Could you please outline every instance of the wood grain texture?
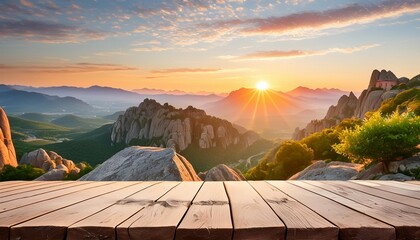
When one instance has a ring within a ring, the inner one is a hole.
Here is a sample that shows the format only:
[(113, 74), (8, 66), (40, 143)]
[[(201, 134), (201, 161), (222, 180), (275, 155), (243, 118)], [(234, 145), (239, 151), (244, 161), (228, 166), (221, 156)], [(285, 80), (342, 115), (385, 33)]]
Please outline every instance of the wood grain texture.
[(387, 223), (395, 227), (397, 239), (403, 239), (420, 240), (420, 226), (416, 223), (420, 222), (420, 209), (398, 203), (374, 196), (346, 187), (342, 187), (339, 182), (332, 181), (328, 182), (315, 181), (311, 181), (310, 185), (315, 186), (315, 188), (307, 186), (309, 183), (299, 182), (299, 185), (309, 188), (324, 196), (337, 201), (355, 210)]
[(152, 203), (178, 184), (178, 182), (158, 182), (132, 195), (118, 201), (113, 205), (74, 224), (69, 227), (67, 233), (67, 240), (100, 239), (116, 239), (116, 232), (115, 230), (117, 226), (134, 215), (145, 207)]
[(420, 181), (418, 180), (414, 181), (406, 181), (405, 183), (411, 184), (420, 185)]
[(416, 185), (410, 186), (412, 185), (406, 186), (404, 186), (409, 184), (407, 184), (401, 185), (397, 183), (398, 184), (392, 184), (390, 183), (394, 181), (353, 181), (353, 182), (364, 185), (373, 186), (376, 188), (393, 193), (394, 193), (414, 198), (420, 199), (420, 190)]
[(319, 195), (318, 192), (313, 192), (305, 189), (294, 184), (300, 183), (300, 181), (291, 181), (287, 182), (281, 181), (268, 181), (268, 182), (282, 191), (311, 209), (338, 227), (339, 227), (339, 236), (341, 240), (375, 240), (379, 239), (386, 240), (390, 240), (395, 239), (396, 235), (393, 227), (366, 215), (355, 211), (334, 201)]
[(285, 239), (285, 228), (284, 224), (257, 192), (245, 181), (241, 181), (237, 182), (224, 182), (227, 193), (230, 201), (234, 228), (234, 232), (233, 239), (235, 240), (280, 239)]
[[(96, 182), (88, 185), (79, 186), (79, 191), (74, 192), (63, 196), (59, 196), (55, 198), (40, 202), (28, 205), (0, 213), (0, 240), (4, 240), (9, 238), (9, 228), (14, 225), (21, 223), (40, 216), (57, 210), (76, 203), (84, 201), (91, 198), (108, 192), (116, 189), (120, 188), (118, 184), (111, 183), (107, 182)], [(36, 234), (40, 235), (42, 233), (48, 235), (48, 231), (44, 232), (39, 232)]]
[(32, 189), (32, 190), (16, 194), (5, 196), (0, 198), (0, 203), (2, 203), (12, 201), (19, 199), (37, 196), (38, 195), (42, 195), (46, 193), (53, 192), (57, 190), (59, 190), (69, 188), (80, 185), (87, 184), (82, 182), (74, 183), (70, 181), (69, 181), (58, 184), (52, 185), (47, 185), (47, 186), (36, 189)]
[(205, 182), (194, 199), (192, 204), (176, 231), (176, 240), (230, 240), (232, 237), (232, 232), (233, 230), (230, 211), (229, 202), (224, 186), (223, 182)]
[(337, 239), (339, 230), (336, 226), (332, 224), (310, 209), (285, 194), (275, 187), (266, 182), (260, 181), (256, 182), (250, 182), (254, 189), (258, 192), (285, 224), (287, 229), (286, 236), (286, 240), (309, 240), (313, 239), (324, 240), (330, 240)]
[[(66, 236), (66, 231), (69, 226), (91, 215), (103, 210), (122, 199), (135, 193), (153, 184), (152, 182), (125, 182), (114, 185), (116, 188), (109, 187), (109, 191), (105, 193), (89, 199), (41, 216), (26, 222), (16, 225), (11, 228), (11, 238), (14, 239), (49, 240), (58, 239), (64, 239)], [(45, 232), (48, 234), (40, 234), (37, 232)], [(103, 240), (107, 238), (107, 236), (102, 236)]]
[(420, 208), (420, 199), (418, 199), (390, 192), (385, 191), (379, 188), (370, 187), (366, 185), (359, 184), (352, 182), (347, 181), (345, 182), (337, 182), (335, 183), (340, 184), (341, 187), (352, 189), (366, 193), (371, 195), (389, 200), (410, 206)]
[[(147, 240), (160, 239), (164, 240), (168, 239), (173, 240), (174, 238), (176, 229), (181, 220), (191, 204), (194, 197), (202, 185), (202, 182), (182, 182), (156, 201), (150, 204), (139, 212), (134, 216), (117, 227), (118, 240), (130, 239), (131, 240)], [(134, 218), (134, 222), (131, 222)]]
[(22, 207), (30, 205), (48, 200), (56, 198), (67, 195), (67, 194), (76, 193), (81, 190), (96, 186), (96, 185), (89, 186), (90, 183), (84, 183), (80, 182), (82, 183), (75, 183), (63, 189), (58, 190), (40, 195), (28, 196), (30, 197), (16, 199), (12, 201), (8, 201), (3, 203), (0, 203), (0, 213), (3, 212)]
[(12, 196), (18, 194), (29, 192), (32, 192), (36, 190), (47, 188), (53, 186), (64, 184), (63, 182), (56, 182), (50, 181), (52, 182), (47, 182), (44, 184), (35, 184), (29, 185), (25, 187), (15, 188), (11, 189), (7, 189), (7, 191), (1, 191), (0, 194), (0, 201), (3, 197), (7, 197)]

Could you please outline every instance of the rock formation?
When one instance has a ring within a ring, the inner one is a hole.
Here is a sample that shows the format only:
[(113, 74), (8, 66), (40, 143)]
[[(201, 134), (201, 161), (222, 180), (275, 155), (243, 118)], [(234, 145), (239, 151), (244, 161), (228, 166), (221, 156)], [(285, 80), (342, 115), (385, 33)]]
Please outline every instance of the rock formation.
[(377, 110), (381, 105), (383, 101), (396, 96), (402, 90), (390, 90), (392, 86), (394, 86), (400, 83), (405, 83), (409, 80), (404, 77), (398, 79), (393, 72), (384, 70), (378, 71), (379, 70), (374, 70), (371, 75), (370, 81), (367, 89), (363, 91), (358, 99), (351, 92), (349, 96), (345, 95), (341, 97), (336, 105), (330, 107), (324, 119), (318, 120), (313, 120), (303, 129), (296, 128), (292, 139), (299, 140), (315, 132), (319, 132), (326, 128), (334, 127), (340, 123), (342, 119), (347, 118), (356, 117), (362, 119), (364, 118), (366, 113), (368, 112)]
[(4, 165), (10, 165), (15, 167), (18, 165), (17, 162), (15, 150), (12, 140), (11, 133), (11, 131), (9, 123), (7, 116), (5, 112), (1, 107), (0, 110), (0, 172)]
[[(80, 169), (76, 166), (72, 160), (63, 159), (60, 155), (55, 152), (51, 151), (46, 151), (41, 148), (24, 154), (20, 160), (20, 164), (27, 164), (37, 168), (42, 168), (46, 173), (37, 179), (35, 180), (62, 180), (66, 175), (71, 173), (76, 174), (80, 172)], [(61, 178), (58, 177), (61, 176)]]
[(204, 181), (240, 181), (245, 180), (245, 178), (242, 174), (242, 173), (233, 169), (229, 167), (224, 164), (220, 164), (216, 166), (205, 172), (201, 172), (197, 175)]
[(307, 125), (304, 129), (296, 129), (293, 135), (293, 139), (298, 140), (310, 135), (315, 132), (319, 132), (327, 128), (333, 127), (339, 124), (341, 120), (345, 118), (349, 118), (353, 116), (358, 103), (357, 97), (351, 92), (349, 96), (343, 95), (338, 101), (337, 105), (333, 106), (330, 106), (324, 119), (320, 120), (313, 120), (309, 123)]
[(327, 163), (321, 160), (312, 164), (300, 172), (296, 173), (296, 174), (289, 178), (289, 180), (348, 180), (356, 176), (362, 168), (364, 166), (361, 164), (356, 164), (352, 163), (340, 162), (335, 161)]
[(185, 109), (177, 109), (167, 104), (162, 105), (153, 100), (146, 99), (137, 107), (130, 107), (124, 114), (119, 116), (113, 127), (111, 137), (112, 142), (117, 143), (145, 145), (150, 146), (174, 148), (177, 152), (181, 152), (186, 149), (191, 145), (204, 149), (218, 147), (226, 149), (228, 146), (240, 144), (246, 147), (255, 142), (260, 137), (250, 134), (240, 134), (233, 126), (230, 122), (207, 115), (203, 110), (197, 109), (190, 106)]
[(144, 147), (135, 146), (124, 149), (107, 160), (95, 169), (78, 180), (91, 181), (201, 181), (190, 163), (182, 156), (178, 154), (171, 148)]

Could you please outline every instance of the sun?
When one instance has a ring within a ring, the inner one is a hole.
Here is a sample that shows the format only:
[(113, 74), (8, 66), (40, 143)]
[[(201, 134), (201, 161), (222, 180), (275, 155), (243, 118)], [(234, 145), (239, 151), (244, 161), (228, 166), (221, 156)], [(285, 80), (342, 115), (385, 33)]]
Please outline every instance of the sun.
[(261, 91), (267, 90), (268, 88), (268, 83), (265, 81), (260, 81), (256, 83), (256, 88)]

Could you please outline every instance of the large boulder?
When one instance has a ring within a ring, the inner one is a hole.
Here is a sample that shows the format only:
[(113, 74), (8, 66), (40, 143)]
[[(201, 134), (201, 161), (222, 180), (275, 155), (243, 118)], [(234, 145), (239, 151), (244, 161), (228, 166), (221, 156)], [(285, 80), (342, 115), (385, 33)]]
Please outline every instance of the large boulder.
[(67, 174), (79, 174), (80, 170), (74, 163), (74, 162), (70, 160), (64, 159), (60, 155), (55, 152), (51, 151), (46, 151), (41, 148), (24, 154), (20, 160), (20, 164), (27, 164), (37, 168), (42, 168), (46, 172), (44, 177), (41, 176), (38, 180), (63, 180)]
[(328, 163), (325, 161), (320, 160), (312, 164), (300, 172), (296, 173), (296, 174), (289, 178), (289, 180), (348, 180), (356, 176), (364, 165), (351, 163), (334, 161)]
[(242, 173), (231, 168), (224, 164), (220, 164), (215, 167), (212, 168), (206, 172), (202, 173), (199, 173), (200, 178), (204, 181), (240, 181), (245, 180), (245, 178), (242, 174)]
[(20, 164), (28, 164), (33, 166), (34, 167), (38, 168), (42, 168), (45, 161), (51, 161), (50, 157), (49, 156), (45, 150), (41, 148), (38, 149), (28, 153), (25, 153), (22, 157), (20, 161)]
[(15, 167), (18, 165), (16, 157), (15, 149), (12, 141), (10, 125), (6, 114), (4, 110), (0, 107), (0, 172), (4, 165), (10, 165)]
[(167, 181), (201, 181), (190, 163), (182, 156), (178, 154), (171, 148), (144, 147), (136, 146), (128, 147), (114, 155), (88, 174), (78, 180), (91, 181)]
[(52, 181), (63, 180), (67, 174), (67, 172), (63, 169), (52, 169), (34, 180), (37, 181)]

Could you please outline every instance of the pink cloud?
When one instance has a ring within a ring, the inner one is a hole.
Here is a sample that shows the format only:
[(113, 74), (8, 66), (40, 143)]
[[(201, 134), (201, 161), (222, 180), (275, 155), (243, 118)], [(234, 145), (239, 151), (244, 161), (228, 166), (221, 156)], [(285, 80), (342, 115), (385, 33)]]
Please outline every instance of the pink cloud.
[(416, 12), (416, 11), (420, 10), (420, 2), (411, 0), (401, 1), (395, 1), (391, 0), (376, 4), (366, 5), (354, 4), (338, 8), (322, 11), (302, 12), (279, 17), (261, 18), (242, 20), (238, 20), (229, 22), (221, 23), (221, 25), (239, 25), (243, 34), (282, 34), (299, 30), (315, 30), (331, 28), (339, 28), (349, 26), (355, 24), (360, 24), (370, 22), (381, 19), (399, 16), (403, 14)]
[(377, 44), (372, 44), (370, 45), (365, 45), (356, 47), (340, 48), (332, 48), (324, 50), (311, 51), (301, 50), (279, 51), (278, 50), (268, 51), (261, 51), (247, 54), (240, 56), (221, 56), (220, 58), (224, 59), (239, 60), (267, 60), (287, 58), (291, 58), (311, 56), (324, 55), (332, 53), (338, 53), (349, 54), (380, 46)]

